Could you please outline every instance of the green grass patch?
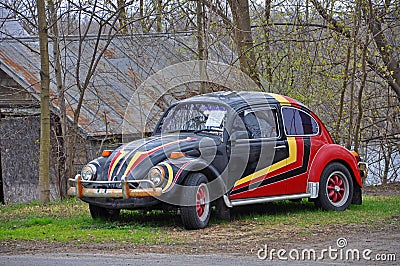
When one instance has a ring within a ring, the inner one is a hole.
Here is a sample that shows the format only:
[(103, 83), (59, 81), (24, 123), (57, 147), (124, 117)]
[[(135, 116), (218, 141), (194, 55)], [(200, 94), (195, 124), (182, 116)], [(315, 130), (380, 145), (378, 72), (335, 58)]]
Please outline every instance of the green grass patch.
[[(359, 224), (366, 225), (372, 225), (380, 222), (393, 221), (392, 217), (398, 217), (400, 214), (400, 197), (396, 196), (384, 196), (380, 197), (363, 197), (363, 205), (350, 205), (349, 209), (341, 212), (333, 211), (325, 211), (315, 208), (314, 204), (304, 200), (298, 203), (283, 201), (259, 205), (255, 208), (250, 206), (244, 209), (244, 215), (239, 212), (239, 219), (247, 220), (249, 219), (258, 221), (260, 223), (272, 225), (291, 225), (298, 228), (306, 228), (314, 226), (343, 225)], [(398, 223), (399, 219), (393, 219)]]
[[(80, 243), (103, 242), (136, 243), (134, 244), (184, 242), (187, 236), (179, 233), (182, 227), (179, 216), (175, 213), (166, 213), (159, 211), (154, 211), (145, 213), (137, 211), (123, 211), (120, 218), (116, 221), (107, 221), (93, 220), (90, 216), (87, 204), (75, 199), (70, 199), (43, 205), (38, 202), (0, 207), (0, 241), (19, 240), (36, 240)], [(341, 212), (326, 212), (315, 208), (313, 203), (304, 200), (298, 203), (286, 201), (235, 208), (232, 213), (233, 222), (222, 222), (212, 218), (210, 226), (217, 225), (223, 229), (240, 225), (244, 230), (248, 224), (256, 225), (259, 229), (272, 228), (283, 228), (305, 235), (311, 234), (315, 228), (322, 228), (333, 225), (361, 225), (365, 226), (390, 223), (399, 224), (400, 210), (400, 197), (392, 196), (384, 197), (364, 197), (363, 205), (351, 205), (348, 210)], [(179, 232), (171, 237), (172, 231)]]
[(90, 216), (88, 209), (88, 205), (78, 200), (73, 199), (71, 200), (54, 202), (47, 205), (42, 205), (37, 202), (24, 205), (2, 206), (0, 209), (0, 240), (34, 240), (83, 243), (92, 242), (115, 241), (123, 243), (147, 243), (168, 242), (168, 236), (160, 233), (160, 228), (153, 226), (145, 226), (134, 219), (135, 213), (130, 221), (122, 214), (121, 220), (115, 221), (107, 221), (93, 220)]

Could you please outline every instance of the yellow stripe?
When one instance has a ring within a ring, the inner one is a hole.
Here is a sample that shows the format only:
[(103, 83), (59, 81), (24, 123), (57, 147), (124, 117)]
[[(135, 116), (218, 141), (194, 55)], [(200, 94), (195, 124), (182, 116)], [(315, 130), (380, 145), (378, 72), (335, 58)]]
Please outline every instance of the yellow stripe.
[(168, 173), (168, 181), (166, 185), (163, 189), (162, 191), (164, 191), (168, 189), (171, 185), (173, 180), (173, 172), (172, 168), (170, 164), (164, 162), (164, 163), (161, 164), (164, 165), (167, 167)]
[(290, 104), (290, 102), (285, 98), (281, 95), (273, 93), (266, 93), (270, 96), (276, 99), (279, 103), (284, 104)]
[(289, 147), (289, 157), (286, 159), (280, 161), (268, 167), (262, 169), (256, 172), (237, 181), (234, 185), (234, 186), (238, 186), (242, 184), (262, 176), (279, 169), (283, 167), (292, 163), (296, 162), (297, 158), (297, 156), (296, 141), (294, 137), (288, 137), (287, 139)]
[(124, 173), (124, 176), (126, 176), (129, 171), (129, 170), (136, 161), (141, 155), (145, 153), (146, 152), (137, 152), (130, 161)]
[(121, 150), (121, 152), (118, 156), (116, 160), (115, 160), (110, 172), (110, 178), (112, 178), (114, 170), (119, 161), (123, 158), (126, 153), (124, 150)]

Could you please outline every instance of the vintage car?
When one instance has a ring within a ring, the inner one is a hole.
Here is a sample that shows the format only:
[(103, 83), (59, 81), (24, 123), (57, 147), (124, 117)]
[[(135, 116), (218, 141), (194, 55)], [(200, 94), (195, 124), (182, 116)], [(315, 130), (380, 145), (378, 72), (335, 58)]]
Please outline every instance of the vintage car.
[(113, 151), (107, 150), (103, 152), (102, 156), (88, 163), (74, 179), (70, 179), (69, 195), (73, 195), (88, 203), (92, 218), (111, 218), (117, 216), (121, 209), (143, 209), (147, 210), (176, 208), (180, 214), (184, 227), (188, 229), (199, 229), (207, 226), (213, 206), (218, 217), (224, 219), (230, 219), (230, 209), (237, 206), (281, 200), (295, 200), (307, 198), (324, 210), (345, 210), (351, 204), (361, 204), (362, 200), (361, 188), (367, 171), (367, 164), (360, 161), (358, 154), (336, 144), (319, 118), (300, 102), (288, 97), (271, 93), (251, 92), (217, 92), (193, 97), (176, 103), (169, 107), (159, 120), (151, 137), (130, 142)]

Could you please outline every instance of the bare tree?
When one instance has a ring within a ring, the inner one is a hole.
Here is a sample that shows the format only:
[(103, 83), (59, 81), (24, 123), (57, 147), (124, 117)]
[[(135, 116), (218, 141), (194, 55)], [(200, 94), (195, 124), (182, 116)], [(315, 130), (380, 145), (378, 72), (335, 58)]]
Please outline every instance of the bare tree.
[(230, 6), (235, 28), (235, 37), (240, 65), (242, 71), (247, 74), (255, 81), (257, 85), (261, 86), (259, 78), (259, 73), (255, 55), (254, 48), (251, 26), (249, 10), (249, 5), (248, 0), (228, 0)]
[[(385, 30), (382, 26), (385, 16), (385, 10), (388, 10), (392, 4), (390, 0), (385, 2), (384, 7), (374, 6), (372, 0), (367, 1), (369, 16), (368, 26), (377, 49), (377, 52), (380, 54), (383, 65), (381, 65), (371, 58), (367, 58), (368, 64), (383, 78), (387, 81), (391, 88), (397, 96), (397, 97), (400, 102), (400, 68), (399, 63), (396, 59), (396, 53), (385, 34)], [(320, 15), (330, 24), (332, 29), (349, 38), (351, 37), (350, 31), (339, 22), (331, 15), (327, 11), (320, 3), (318, 0), (311, 0)], [(365, 4), (364, 0), (362, 4)]]
[(39, 181), (40, 199), (42, 203), (50, 202), (50, 185), (49, 181), (50, 163), (50, 97), (49, 90), (50, 86), (49, 67), (48, 37), (48, 28), (44, 0), (38, 0), (37, 2), (39, 34), (41, 67), (40, 73), (41, 81), (41, 118), (40, 151), (40, 164)]

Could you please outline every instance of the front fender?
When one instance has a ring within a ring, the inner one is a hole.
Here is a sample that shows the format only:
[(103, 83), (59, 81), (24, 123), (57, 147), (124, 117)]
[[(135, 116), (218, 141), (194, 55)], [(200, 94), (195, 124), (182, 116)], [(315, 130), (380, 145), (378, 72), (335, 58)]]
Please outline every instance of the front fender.
[(314, 158), (309, 168), (309, 177), (308, 182), (319, 182), (320, 178), (325, 167), (330, 163), (335, 161), (343, 163), (347, 167), (357, 183), (362, 188), (362, 181), (360, 173), (357, 165), (357, 161), (353, 154), (348, 150), (342, 146), (335, 144), (327, 144), (320, 148)]
[(173, 194), (175, 190), (175, 185), (182, 185), (184, 181), (189, 174), (193, 172), (199, 172), (205, 175), (209, 181), (208, 186), (210, 194), (215, 199), (220, 197), (227, 192), (226, 184), (223, 180), (222, 176), (215, 167), (211, 164), (200, 158), (183, 157), (178, 159), (169, 159), (159, 164), (163, 166), (167, 171), (167, 182), (163, 189), (163, 194)]

